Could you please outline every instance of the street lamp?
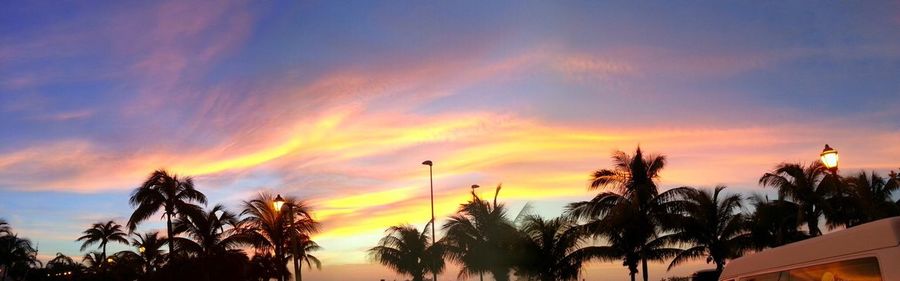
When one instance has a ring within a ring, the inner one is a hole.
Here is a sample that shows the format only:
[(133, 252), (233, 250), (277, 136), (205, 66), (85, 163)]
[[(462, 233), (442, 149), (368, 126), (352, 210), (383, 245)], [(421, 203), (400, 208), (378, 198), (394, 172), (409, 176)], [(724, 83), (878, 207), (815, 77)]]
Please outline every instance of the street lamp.
[[(436, 236), (435, 232), (436, 224), (434, 212), (434, 202), (433, 181), (433, 163), (430, 159), (425, 161), (421, 164), (429, 166), (430, 191), (431, 193), (431, 213), (432, 235), (432, 246), (436, 245), (435, 244), (435, 238)], [(433, 275), (433, 281), (437, 281), (436, 270), (432, 269)], [(432, 261), (433, 263), (436, 261)]]
[(285, 203), (284, 199), (278, 194), (276, 198), (275, 198), (273, 202), (273, 206), (276, 212), (280, 212), (282, 208)]
[(142, 255), (145, 251), (146, 250), (144, 246), (140, 246), (139, 249), (138, 247), (139, 253), (142, 253)]
[(479, 188), (480, 186), (476, 184), (473, 184), (471, 187), (471, 191), (473, 195), (474, 197), (475, 195), (475, 189)]
[(826, 143), (825, 147), (820, 155), (820, 160), (824, 165), (833, 175), (837, 175), (838, 163), (839, 159), (838, 152), (827, 144)]

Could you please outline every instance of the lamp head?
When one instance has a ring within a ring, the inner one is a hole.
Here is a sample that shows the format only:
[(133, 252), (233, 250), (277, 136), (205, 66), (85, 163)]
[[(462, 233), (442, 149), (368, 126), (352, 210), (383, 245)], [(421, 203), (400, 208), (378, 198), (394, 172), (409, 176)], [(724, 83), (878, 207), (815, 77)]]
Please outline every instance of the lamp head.
[(423, 162), (422, 161), (422, 165), (433, 166), (433, 162), (431, 160), (427, 160)]
[(826, 144), (825, 147), (820, 155), (820, 160), (826, 168), (830, 170), (835, 171), (838, 166), (839, 157), (837, 151)]
[(285, 203), (284, 199), (278, 194), (276, 198), (274, 199), (273, 204), (275, 211), (281, 211), (282, 208)]

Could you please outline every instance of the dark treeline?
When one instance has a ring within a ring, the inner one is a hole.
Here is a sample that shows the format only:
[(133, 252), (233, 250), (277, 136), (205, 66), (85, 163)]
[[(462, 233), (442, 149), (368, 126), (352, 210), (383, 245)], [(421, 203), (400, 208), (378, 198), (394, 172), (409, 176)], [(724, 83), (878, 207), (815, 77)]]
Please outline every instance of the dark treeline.
[(617, 151), (613, 156), (613, 168), (596, 170), (590, 177), (590, 190), (599, 192), (590, 200), (570, 203), (560, 217), (548, 219), (528, 213), (527, 207), (513, 218), (503, 203), (498, 203), (499, 185), (491, 201), (480, 198), (473, 190), (472, 199), (464, 204), (440, 227), (443, 237), (432, 246), (429, 234), (432, 222), (421, 231), (410, 225), (391, 226), (378, 245), (368, 250), (371, 259), (417, 281), (444, 271), (448, 261), (461, 266), (457, 278), (506, 280), (580, 280), (581, 267), (589, 261), (619, 262), (628, 269), (630, 280), (648, 280), (648, 262), (667, 263), (669, 269), (692, 260), (705, 261), (720, 274), (727, 261), (749, 253), (821, 235), (820, 220), (829, 229), (845, 228), (884, 218), (900, 215), (900, 202), (892, 199), (900, 181), (895, 171), (885, 178), (873, 172), (842, 177), (832, 173), (818, 161), (808, 164), (782, 163), (760, 177), (759, 185), (777, 190), (777, 199), (757, 194), (748, 196), (727, 192), (725, 185), (707, 189), (684, 186), (661, 191), (657, 184), (667, 159), (663, 156), (645, 155), (639, 147), (633, 155)]
[[(238, 214), (220, 205), (204, 208), (208, 204), (205, 195), (196, 189), (191, 177), (181, 178), (161, 170), (152, 173), (142, 185), (134, 190), (129, 202), (136, 209), (124, 225), (111, 221), (97, 222), (84, 231), (76, 241), (81, 243), (81, 250), (87, 253), (82, 257), (70, 257), (60, 253), (43, 265), (37, 258), (37, 251), (30, 240), (18, 237), (5, 221), (0, 220), (0, 280), (45, 280), (49, 281), (78, 280), (90, 281), (123, 280), (289, 280), (294, 278), (288, 268), (321, 268), (321, 263), (312, 253), (320, 248), (310, 237), (318, 231), (318, 223), (312, 218), (310, 208), (301, 200), (288, 196), (281, 198), (264, 192), (242, 203), (242, 209)], [(153, 231), (141, 232), (137, 229), (144, 222), (160, 214), (166, 223), (165, 233)], [(132, 249), (111, 253), (106, 250), (110, 244), (128, 245)], [(251, 249), (253, 253), (246, 253), (243, 249)]]
[[(669, 269), (692, 260), (705, 261), (720, 272), (728, 261), (748, 253), (822, 235), (821, 225), (829, 229), (850, 227), (880, 219), (900, 215), (900, 201), (894, 201), (892, 194), (899, 189), (900, 178), (893, 171), (885, 178), (871, 171), (842, 177), (831, 173), (818, 160), (809, 164), (782, 163), (760, 177), (759, 185), (777, 190), (777, 198), (729, 193), (724, 185), (710, 189), (679, 187), (661, 191), (657, 184), (667, 159), (662, 156), (645, 155), (639, 148), (632, 156), (620, 151), (613, 155), (613, 167), (591, 173), (589, 189), (598, 193), (588, 200), (570, 203), (558, 218), (544, 218), (529, 212), (527, 207), (514, 216), (499, 199), (500, 185), (490, 199), (481, 198), (476, 193), (440, 226), (441, 240), (431, 245), (431, 222), (421, 230), (411, 225), (391, 226), (377, 245), (368, 251), (371, 259), (417, 281), (444, 270), (449, 262), (461, 266), (457, 278), (506, 280), (580, 280), (583, 264), (593, 261), (622, 263), (632, 280), (648, 280), (648, 262), (668, 263)], [(322, 267), (313, 253), (320, 248), (310, 237), (318, 231), (318, 223), (312, 218), (310, 208), (303, 201), (289, 196), (281, 199), (265, 192), (242, 203), (239, 213), (216, 204), (210, 207), (204, 194), (196, 189), (190, 177), (183, 178), (158, 170), (133, 192), (129, 201), (135, 209), (127, 222), (103, 221), (89, 226), (76, 241), (82, 245), (83, 257), (70, 257), (59, 253), (45, 264), (37, 259), (37, 250), (29, 239), (19, 237), (8, 223), (0, 219), (0, 280), (292, 280), (289, 267), (300, 269)], [(163, 232), (138, 230), (143, 222), (160, 216), (167, 226)], [(109, 244), (128, 245), (130, 250), (108, 253)]]

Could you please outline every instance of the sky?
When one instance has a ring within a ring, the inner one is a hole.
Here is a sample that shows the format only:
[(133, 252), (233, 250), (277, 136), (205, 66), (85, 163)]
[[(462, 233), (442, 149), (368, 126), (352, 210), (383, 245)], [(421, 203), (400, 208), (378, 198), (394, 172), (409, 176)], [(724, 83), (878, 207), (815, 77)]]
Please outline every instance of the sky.
[[(322, 271), (306, 272), (307, 280), (366, 280), (403, 278), (369, 261), (365, 253), (390, 225), (408, 223), (421, 227), (430, 219), (427, 159), (434, 161), (435, 212), (440, 221), (469, 198), (469, 185), (480, 184), (479, 193), (489, 197), (501, 183), (500, 200), (516, 212), (529, 202), (542, 217), (558, 217), (567, 203), (592, 197), (587, 185), (590, 172), (611, 166), (610, 155), (617, 150), (633, 152), (636, 147), (669, 157), (660, 182), (663, 187), (728, 185), (731, 192), (765, 193), (757, 179), (780, 162), (814, 162), (826, 143), (840, 151), (842, 174), (873, 170), (884, 174), (900, 164), (900, 3), (885, 1), (778, 2), (484, 1), (411, 2), (405, 1), (4, 1), (0, 6), (0, 217), (10, 222), (15, 231), (37, 243), (44, 259), (57, 253), (82, 256), (74, 239), (93, 222), (112, 219), (124, 224), (131, 211), (127, 197), (153, 170), (162, 168), (191, 177), (210, 200), (238, 212), (240, 204), (262, 190), (305, 198), (324, 227), (314, 238), (325, 249), (315, 254), (325, 262)], [(626, 279), (628, 273), (617, 263), (589, 265), (586, 278)], [(710, 267), (701, 261), (666, 272), (664, 264), (651, 265), (651, 280)], [(164, 227), (157, 219), (140, 226), (140, 232)], [(453, 267), (441, 279), (455, 279)]]

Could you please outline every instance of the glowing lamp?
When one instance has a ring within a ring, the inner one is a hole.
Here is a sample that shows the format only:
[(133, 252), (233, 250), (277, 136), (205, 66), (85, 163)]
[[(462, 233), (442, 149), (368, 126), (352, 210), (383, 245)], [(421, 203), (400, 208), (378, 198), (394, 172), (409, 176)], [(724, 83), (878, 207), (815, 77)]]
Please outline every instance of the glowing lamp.
[(114, 259), (113, 261), (113, 258), (108, 258), (107, 261), (109, 263), (113, 263)]
[(820, 159), (824, 166), (833, 172), (837, 170), (839, 158), (837, 151), (826, 144), (824, 149), (820, 155)]
[(273, 207), (274, 207), (276, 211), (281, 211), (282, 208), (285, 203), (284, 199), (280, 195), (277, 195), (277, 196), (273, 202)]
[(140, 253), (144, 253), (146, 249), (145, 248), (144, 246), (140, 246), (138, 249), (138, 250)]

